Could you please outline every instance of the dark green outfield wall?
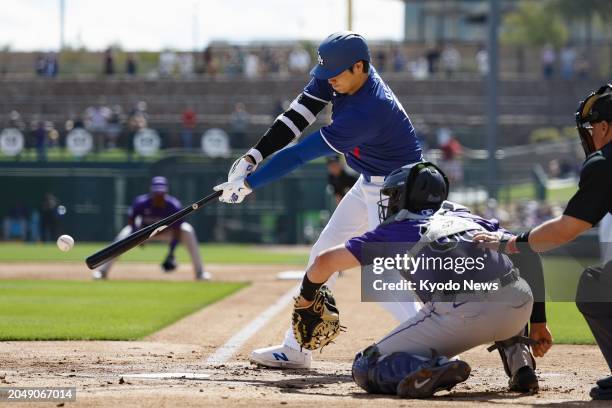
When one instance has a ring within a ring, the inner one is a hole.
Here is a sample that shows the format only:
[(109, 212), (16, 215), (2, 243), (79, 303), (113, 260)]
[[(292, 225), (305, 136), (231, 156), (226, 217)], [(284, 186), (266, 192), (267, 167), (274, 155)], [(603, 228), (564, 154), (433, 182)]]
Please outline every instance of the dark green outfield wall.
[[(110, 241), (125, 223), (127, 209), (135, 196), (148, 192), (150, 177), (157, 175), (166, 176), (169, 180), (171, 193), (187, 205), (210, 193), (213, 186), (225, 179), (232, 159), (205, 159), (199, 156), (181, 156), (162, 159), (154, 163), (72, 163), (53, 162), (44, 164), (11, 162), (0, 163), (0, 219), (18, 200), (24, 203), (31, 209), (40, 207), (45, 193), (50, 192), (59, 198), (68, 211), (62, 218), (63, 231), (86, 241)], [(326, 190), (326, 169), (323, 160), (307, 165), (283, 179), (260, 189), (239, 206), (212, 204), (190, 217), (188, 221), (195, 226), (201, 241), (263, 242), (272, 243), (303, 243), (320, 228), (321, 209), (331, 209), (331, 199)]]

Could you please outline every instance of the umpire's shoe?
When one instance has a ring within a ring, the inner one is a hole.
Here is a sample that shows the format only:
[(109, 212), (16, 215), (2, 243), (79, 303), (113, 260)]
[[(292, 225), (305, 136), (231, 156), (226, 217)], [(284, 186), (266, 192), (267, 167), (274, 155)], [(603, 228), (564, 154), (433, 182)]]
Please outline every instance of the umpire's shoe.
[(597, 386), (592, 388), (590, 392), (590, 395), (593, 400), (612, 400), (612, 376), (603, 378), (597, 381)]
[(308, 369), (311, 365), (312, 358), (311, 353), (298, 351), (285, 345), (278, 345), (254, 350), (251, 354), (250, 358), (250, 362), (264, 367), (279, 368)]
[(456, 385), (466, 380), (470, 376), (471, 368), (466, 362), (459, 360), (453, 360), (438, 366), (430, 367), (425, 367), (414, 372), (409, 375), (400, 382), (397, 387), (397, 395), (402, 398), (426, 398), (430, 397), (436, 392), (442, 390), (450, 390)]
[(524, 393), (536, 393), (539, 389), (539, 385), (537, 376), (533, 368), (529, 366), (523, 366), (510, 378), (509, 383), (509, 390)]

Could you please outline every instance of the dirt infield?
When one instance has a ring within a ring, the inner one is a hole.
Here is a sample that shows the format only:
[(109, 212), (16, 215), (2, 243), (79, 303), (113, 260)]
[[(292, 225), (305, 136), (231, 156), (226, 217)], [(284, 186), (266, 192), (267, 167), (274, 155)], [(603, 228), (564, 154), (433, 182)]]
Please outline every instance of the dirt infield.
[[(355, 352), (373, 342), (396, 324), (378, 305), (359, 303), (359, 274), (348, 272), (338, 283), (335, 290), (343, 322), (349, 329), (321, 354), (316, 353), (312, 369), (308, 371), (259, 369), (248, 364), (250, 349), (278, 343), (287, 327), (290, 305), (286, 306), (238, 349), (234, 356), (222, 364), (206, 364), (207, 359), (222, 345), (297, 284), (293, 281), (276, 281), (275, 273), (296, 267), (208, 265), (217, 280), (250, 280), (252, 285), (232, 296), (187, 317), (141, 341), (133, 342), (0, 342), (0, 386), (77, 386), (77, 401), (65, 406), (252, 406), (256, 404), (306, 406), (316, 403), (343, 407), (357, 405), (379, 406), (383, 404), (402, 407), (423, 406), (425, 402), (367, 395), (354, 385), (350, 376), (350, 364)], [(595, 380), (607, 373), (607, 367), (597, 348), (592, 346), (554, 346), (546, 358), (537, 360), (542, 390), (536, 396), (506, 392), (507, 381), (498, 356), (481, 347), (463, 354), (462, 358), (470, 363), (473, 370), (470, 378), (451, 392), (444, 392), (427, 402), (430, 407), (452, 406), (561, 405), (574, 406), (589, 402), (588, 392)], [(90, 279), (85, 265), (66, 264), (0, 264), (0, 277), (7, 278)], [(162, 274), (155, 265), (118, 263), (112, 274), (111, 279), (156, 279), (179, 280), (191, 279), (191, 272), (186, 265), (173, 274)], [(143, 379), (129, 374), (189, 374), (207, 378)]]

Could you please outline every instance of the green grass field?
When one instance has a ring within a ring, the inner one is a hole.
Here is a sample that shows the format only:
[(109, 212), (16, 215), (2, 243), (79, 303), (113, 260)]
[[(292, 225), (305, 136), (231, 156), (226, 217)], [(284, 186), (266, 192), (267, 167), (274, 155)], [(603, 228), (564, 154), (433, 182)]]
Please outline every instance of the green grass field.
[(200, 282), (141, 282), (119, 281), (97, 282), (30, 280), (0, 280), (0, 340), (134, 340), (148, 335), (203, 307), (219, 300), (244, 287), (246, 283)]
[[(207, 263), (240, 264), (287, 264), (304, 265), (308, 259), (308, 251), (285, 250), (285, 251), (270, 247), (253, 245), (240, 245), (207, 244), (199, 246), (203, 260)], [(72, 250), (68, 252), (61, 252), (54, 243), (37, 244), (23, 243), (6, 243), (0, 244), (0, 262), (60, 262), (64, 261), (77, 262), (84, 262), (86, 257), (104, 247), (106, 243), (85, 243), (77, 242)], [(160, 263), (167, 250), (167, 244), (159, 243), (149, 243), (141, 247), (132, 249), (121, 257), (121, 261), (130, 262), (145, 262)], [(186, 250), (179, 244), (176, 254), (178, 262), (190, 262), (189, 256)]]

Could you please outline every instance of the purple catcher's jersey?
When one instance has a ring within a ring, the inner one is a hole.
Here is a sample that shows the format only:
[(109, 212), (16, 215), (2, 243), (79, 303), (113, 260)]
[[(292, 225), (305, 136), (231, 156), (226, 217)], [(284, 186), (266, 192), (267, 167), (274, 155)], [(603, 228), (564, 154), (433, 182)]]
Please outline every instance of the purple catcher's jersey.
[[(457, 265), (458, 258), (463, 258), (461, 272), (455, 266), (451, 269), (441, 266), (442, 262), (430, 262), (426, 268), (416, 267), (408, 274), (410, 280), (417, 282), (425, 280), (432, 282), (445, 282), (449, 281), (458, 282), (469, 280), (476, 282), (487, 282), (500, 278), (512, 269), (513, 265), (507, 255), (479, 247), (472, 240), (473, 233), (483, 230), (492, 232), (505, 230), (501, 228), (496, 220), (488, 220), (465, 211), (447, 211), (442, 215), (446, 217), (457, 218), (469, 221), (472, 227), (460, 233), (441, 237), (422, 247), (411, 255), (415, 258), (421, 258), (421, 265), (425, 265), (425, 259), (441, 258), (450, 265)], [(430, 226), (431, 221), (434, 217), (424, 219), (409, 219), (381, 224), (377, 228), (362, 235), (351, 239), (345, 243), (345, 247), (359, 260), (362, 265), (368, 265), (373, 262), (373, 258), (378, 256), (393, 257), (399, 252), (414, 249), (419, 241)], [(472, 267), (465, 268), (466, 263), (465, 259), (473, 259)], [(428, 294), (424, 294), (417, 290), (417, 294), (423, 299), (427, 298)], [(400, 243), (384, 247), (384, 243)]]
[[(165, 202), (163, 207), (153, 206), (152, 196), (148, 194), (137, 196), (128, 212), (128, 217), (135, 220), (139, 216), (142, 222), (136, 227), (141, 228), (153, 224), (181, 210), (182, 207), (180, 201), (176, 198), (168, 194), (165, 195), (164, 200)], [(171, 228), (178, 228), (183, 221), (177, 221)]]
[(386, 176), (394, 170), (408, 164), (422, 160), (422, 150), (409, 117), (398, 100), (373, 67), (370, 67), (370, 75), (362, 87), (354, 95), (338, 94), (327, 81), (312, 78), (304, 90), (304, 94), (332, 104), (332, 123), (322, 128), (320, 132), (327, 144), (338, 153), (344, 154), (348, 165), (359, 173), (369, 176)]

